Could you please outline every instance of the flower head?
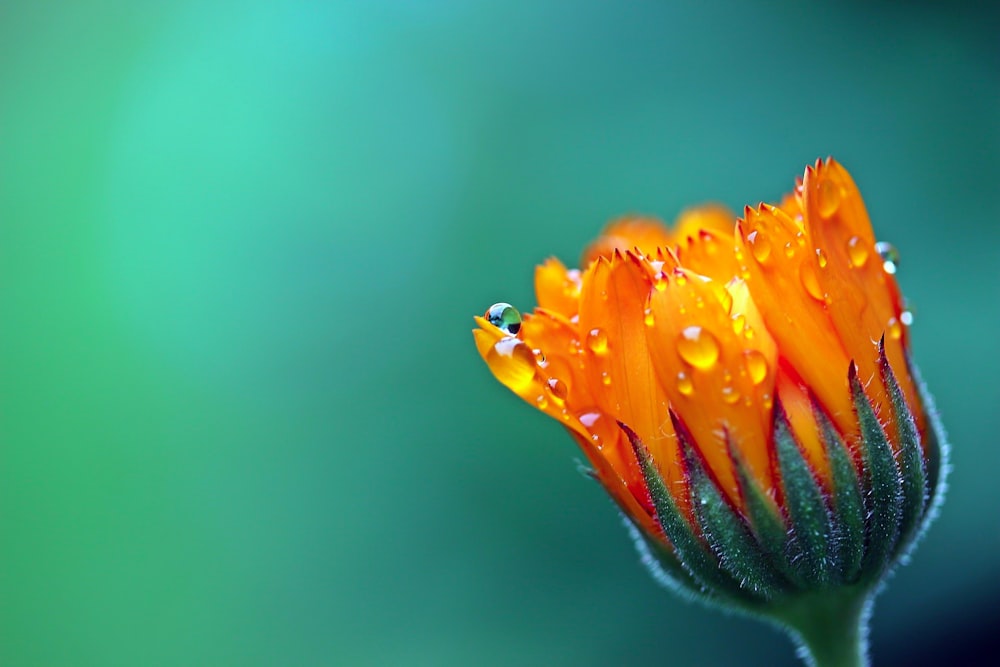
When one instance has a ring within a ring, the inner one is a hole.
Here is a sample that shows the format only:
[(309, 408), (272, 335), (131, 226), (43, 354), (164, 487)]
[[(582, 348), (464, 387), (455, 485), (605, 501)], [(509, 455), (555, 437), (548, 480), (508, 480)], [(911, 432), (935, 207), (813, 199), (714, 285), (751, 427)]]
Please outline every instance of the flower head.
[(579, 271), (550, 258), (535, 271), (538, 308), (522, 318), (509, 304), (498, 304), (477, 320), (476, 347), (498, 380), (522, 398), (564, 425), (580, 446), (599, 480), (636, 529), (646, 550), (673, 585), (700, 597), (756, 609), (820, 590), (848, 586), (870, 591), (905, 551), (929, 516), (943, 468), (940, 429), (909, 358), (909, 315), (894, 277), (899, 259), (891, 245), (876, 242), (861, 195), (845, 169), (831, 159), (811, 166), (780, 204), (747, 207), (739, 219), (717, 206), (684, 212), (672, 230), (648, 218), (625, 218), (611, 223), (584, 254)]

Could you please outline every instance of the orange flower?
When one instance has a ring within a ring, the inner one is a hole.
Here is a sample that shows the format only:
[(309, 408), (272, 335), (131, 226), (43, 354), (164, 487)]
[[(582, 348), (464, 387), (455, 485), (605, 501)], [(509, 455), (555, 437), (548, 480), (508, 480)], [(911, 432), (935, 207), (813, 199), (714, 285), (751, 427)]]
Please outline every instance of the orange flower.
[[(767, 547), (764, 523), (773, 522), (776, 544), (762, 550), (771, 561), (766, 574), (752, 594), (769, 599), (808, 580), (853, 582), (883, 574), (898, 557), (927, 516), (941, 463), (941, 439), (908, 360), (910, 320), (894, 276), (898, 259), (890, 245), (876, 242), (860, 193), (845, 169), (831, 159), (812, 165), (781, 204), (747, 207), (741, 220), (717, 206), (684, 212), (672, 231), (654, 219), (628, 218), (611, 223), (583, 255), (583, 270), (568, 269), (556, 259), (548, 259), (535, 272), (538, 307), (522, 319), (508, 304), (498, 304), (477, 320), (476, 346), (498, 380), (519, 396), (564, 425), (585, 453), (597, 478), (660, 555), (681, 561), (675, 576), (711, 598), (714, 585), (685, 560), (681, 538), (665, 524), (671, 505), (708, 556), (731, 571), (696, 503), (705, 503), (699, 470), (731, 514), (735, 533)], [(812, 544), (801, 521), (823, 514), (822, 543)], [(812, 553), (821, 573), (802, 574), (793, 553)], [(870, 505), (872, 494), (887, 493), (887, 505)], [(857, 553), (836, 555), (847, 543)], [(838, 566), (818, 565), (841, 558)]]

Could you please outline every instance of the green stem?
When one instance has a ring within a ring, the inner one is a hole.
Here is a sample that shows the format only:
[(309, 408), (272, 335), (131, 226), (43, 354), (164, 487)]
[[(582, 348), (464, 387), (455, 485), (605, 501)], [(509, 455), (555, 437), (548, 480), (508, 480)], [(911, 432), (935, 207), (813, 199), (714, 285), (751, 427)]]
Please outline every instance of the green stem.
[(800, 599), (787, 606), (778, 616), (799, 646), (799, 656), (811, 667), (869, 667), (867, 651), (867, 626), (870, 608), (870, 596), (865, 592), (848, 590), (836, 594), (830, 591)]

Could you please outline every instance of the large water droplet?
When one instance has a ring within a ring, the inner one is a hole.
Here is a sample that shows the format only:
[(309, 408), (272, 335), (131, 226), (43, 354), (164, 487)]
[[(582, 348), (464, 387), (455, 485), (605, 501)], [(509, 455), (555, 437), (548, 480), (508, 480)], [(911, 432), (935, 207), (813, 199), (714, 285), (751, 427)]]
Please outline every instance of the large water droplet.
[(521, 316), (517, 309), (507, 303), (500, 302), (492, 305), (486, 312), (484, 316), (490, 323), (506, 333), (513, 335), (517, 334), (521, 326), (522, 320)]
[(768, 363), (763, 353), (757, 350), (747, 350), (745, 353), (745, 359), (747, 368), (750, 378), (754, 385), (760, 385), (765, 379), (768, 372)]
[(682, 359), (696, 368), (705, 369), (711, 368), (718, 358), (720, 350), (718, 341), (713, 334), (696, 325), (692, 325), (685, 328), (679, 337), (677, 343), (678, 352)]
[(867, 262), (869, 255), (869, 248), (859, 236), (853, 236), (848, 240), (847, 248), (848, 256), (852, 266), (856, 268), (860, 268)]
[(689, 396), (693, 393), (693, 383), (690, 377), (683, 372), (679, 372), (677, 376), (677, 386), (678, 390), (682, 395)]
[(605, 356), (608, 352), (608, 341), (606, 332), (599, 328), (594, 328), (589, 331), (587, 339), (588, 346), (593, 353), (599, 356)]
[(835, 214), (840, 205), (842, 195), (840, 185), (831, 180), (827, 179), (821, 182), (818, 189), (818, 208), (820, 216), (824, 218), (830, 218)]
[(883, 263), (883, 268), (886, 273), (891, 274), (895, 274), (897, 270), (900, 259), (898, 250), (891, 244), (887, 242), (876, 242), (875, 249)]
[(497, 379), (516, 393), (522, 395), (532, 385), (535, 374), (535, 358), (530, 347), (515, 337), (508, 336), (503, 338), (496, 343), (487, 355), (487, 362)]
[(757, 229), (747, 235), (747, 240), (750, 244), (751, 252), (754, 257), (759, 263), (763, 265), (767, 263), (771, 255), (771, 246), (767, 239)]

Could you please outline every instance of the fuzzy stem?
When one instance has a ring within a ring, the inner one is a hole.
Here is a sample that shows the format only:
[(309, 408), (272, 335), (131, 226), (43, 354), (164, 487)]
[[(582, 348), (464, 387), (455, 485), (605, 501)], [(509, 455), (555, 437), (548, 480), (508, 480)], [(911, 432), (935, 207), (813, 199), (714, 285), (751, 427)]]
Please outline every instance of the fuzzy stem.
[(798, 654), (809, 667), (868, 667), (870, 663), (867, 654), (867, 628), (872, 599), (867, 594), (849, 590), (838, 594), (831, 591), (798, 600), (784, 609), (779, 618), (799, 646)]

